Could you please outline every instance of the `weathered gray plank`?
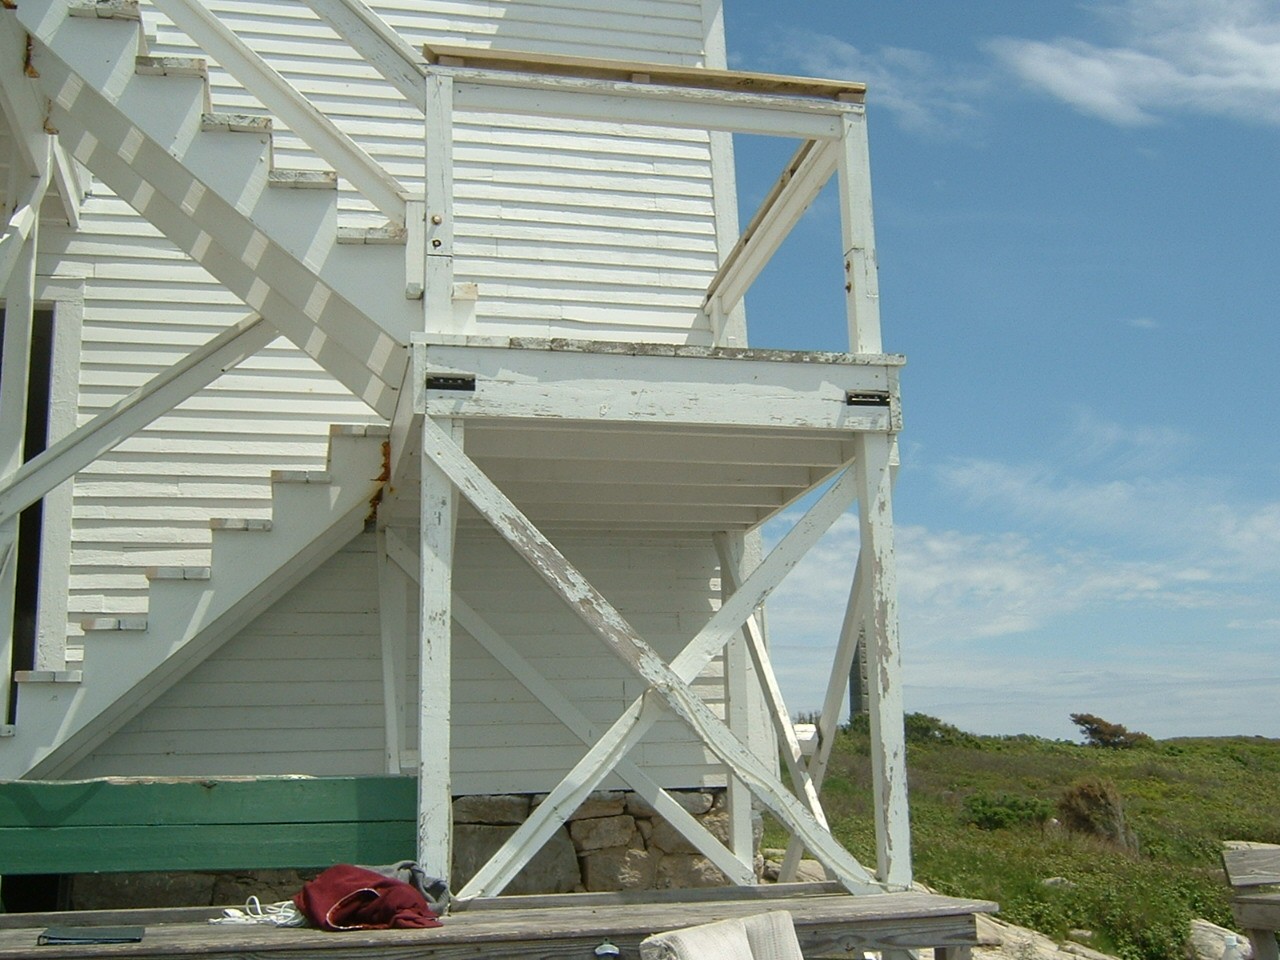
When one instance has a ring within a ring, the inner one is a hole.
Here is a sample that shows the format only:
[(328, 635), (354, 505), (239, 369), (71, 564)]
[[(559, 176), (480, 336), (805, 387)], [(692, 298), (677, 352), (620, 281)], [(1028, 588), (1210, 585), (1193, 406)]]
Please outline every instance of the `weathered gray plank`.
[(1251, 887), (1272, 884), (1280, 884), (1280, 845), (1237, 841), (1228, 841), (1223, 844), (1223, 861), (1229, 884), (1234, 887)]
[[(288, 960), (315, 957), (337, 960), (449, 960), (465, 957), (498, 956), (531, 960), (566, 960), (583, 956), (606, 938), (622, 948), (625, 955), (634, 955), (640, 940), (654, 932), (760, 911), (760, 902), (725, 889), (718, 900), (684, 890), (692, 899), (655, 901), (604, 906), (599, 903), (537, 909), (471, 910), (448, 917), (443, 927), (430, 930), (327, 933), (316, 930), (213, 926), (191, 922), (149, 924), (143, 942), (135, 945), (40, 947), (40, 956), (55, 960), (77, 957), (145, 957), (157, 960), (200, 957)], [(800, 942), (807, 955), (839, 954), (854, 950), (969, 946), (977, 943), (975, 914), (994, 911), (995, 903), (908, 892), (871, 896), (824, 895), (772, 898), (768, 908), (789, 910), (794, 917)], [(0, 960), (31, 957), (36, 935), (52, 918), (26, 914), (27, 927), (0, 930)], [(115, 914), (111, 919), (127, 922), (134, 918), (127, 914)], [(139, 911), (136, 916), (154, 919), (157, 911)]]

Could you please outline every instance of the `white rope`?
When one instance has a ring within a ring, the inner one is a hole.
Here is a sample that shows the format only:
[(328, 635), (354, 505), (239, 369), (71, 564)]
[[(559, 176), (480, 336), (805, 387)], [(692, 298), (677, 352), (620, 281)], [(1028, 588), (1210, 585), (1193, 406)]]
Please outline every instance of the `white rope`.
[(249, 896), (243, 909), (234, 907), (224, 908), (222, 917), (209, 919), (209, 923), (231, 925), (265, 924), (281, 927), (294, 927), (307, 925), (306, 918), (291, 900), (287, 900), (263, 905), (257, 896)]

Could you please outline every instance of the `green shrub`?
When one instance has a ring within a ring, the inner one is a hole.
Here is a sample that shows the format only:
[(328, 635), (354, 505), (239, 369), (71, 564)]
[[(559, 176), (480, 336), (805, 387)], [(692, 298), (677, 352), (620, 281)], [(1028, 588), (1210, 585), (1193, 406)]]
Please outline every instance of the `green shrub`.
[(1001, 793), (997, 795), (977, 794), (967, 797), (963, 803), (962, 821), (986, 830), (997, 830), (1027, 824), (1043, 825), (1051, 816), (1053, 808), (1049, 802), (1040, 798)]
[(1068, 830), (1101, 838), (1125, 849), (1137, 849), (1136, 837), (1126, 821), (1120, 794), (1112, 782), (1100, 779), (1086, 779), (1071, 785), (1063, 795), (1058, 804), (1059, 819), (1064, 827)]

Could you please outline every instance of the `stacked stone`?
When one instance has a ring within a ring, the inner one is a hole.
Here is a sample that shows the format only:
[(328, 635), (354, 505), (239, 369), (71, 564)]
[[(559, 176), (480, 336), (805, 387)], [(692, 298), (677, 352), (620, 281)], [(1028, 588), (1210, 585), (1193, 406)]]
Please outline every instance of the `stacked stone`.
[[(705, 887), (724, 885), (729, 879), (638, 795), (625, 791), (604, 791), (591, 794), (544, 848), (505, 890), (509, 893), (549, 893)], [(454, 889), (492, 855), (542, 800), (542, 796), (467, 796), (454, 800)], [(716, 837), (727, 841), (729, 822), (724, 790), (671, 790), (672, 797)], [(758, 816), (753, 817), (755, 849), (759, 847), (761, 824)]]

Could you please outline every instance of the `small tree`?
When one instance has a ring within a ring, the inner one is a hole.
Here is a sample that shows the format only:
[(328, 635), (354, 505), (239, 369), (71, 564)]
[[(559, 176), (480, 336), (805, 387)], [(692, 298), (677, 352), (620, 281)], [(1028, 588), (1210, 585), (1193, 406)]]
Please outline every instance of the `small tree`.
[(1091, 714), (1070, 714), (1070, 720), (1081, 729), (1087, 745), (1112, 749), (1125, 749), (1151, 742), (1151, 737), (1144, 733), (1136, 731), (1130, 731), (1122, 725), (1109, 722)]

